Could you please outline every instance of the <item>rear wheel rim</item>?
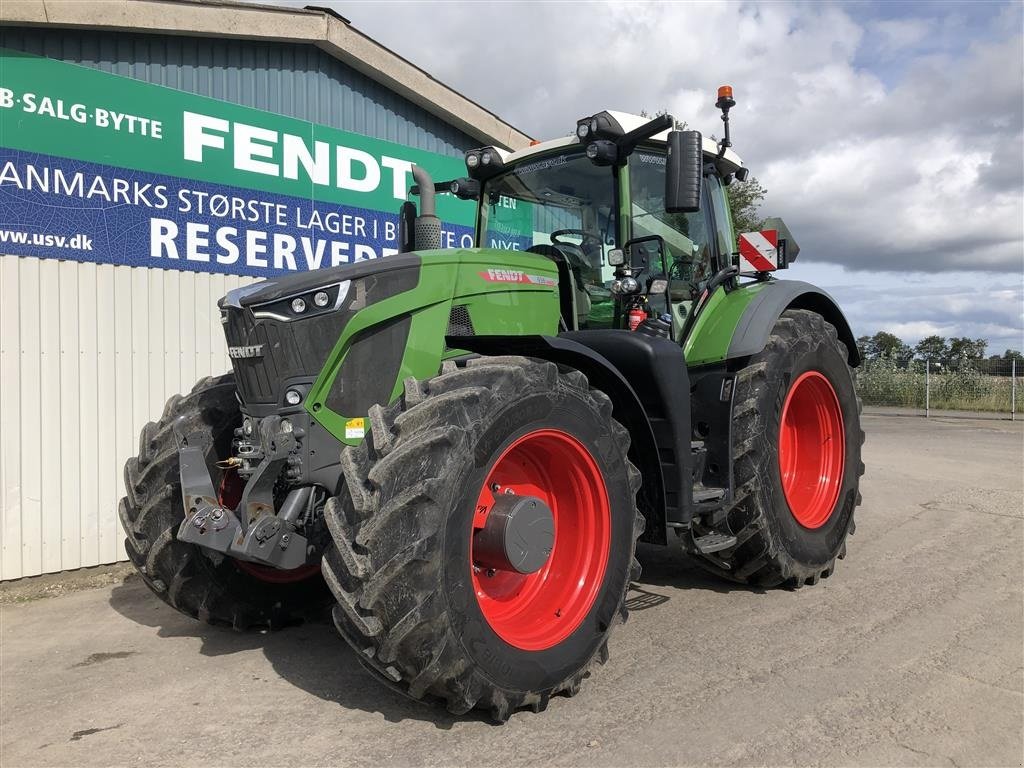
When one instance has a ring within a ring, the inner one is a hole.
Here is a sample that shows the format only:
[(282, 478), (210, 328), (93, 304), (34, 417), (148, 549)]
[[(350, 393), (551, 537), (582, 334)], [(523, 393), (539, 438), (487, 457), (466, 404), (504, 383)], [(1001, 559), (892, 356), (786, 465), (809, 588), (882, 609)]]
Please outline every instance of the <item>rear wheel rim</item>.
[[(230, 558), (238, 569), (252, 577), (267, 583), (278, 584), (285, 584), (303, 581), (319, 573), (321, 569), (319, 563), (307, 564), (294, 569), (279, 569), (234, 558)], [(240, 502), (244, 488), (244, 484), (234, 468), (229, 468), (222, 472), (218, 490), (218, 501), (223, 506), (235, 511)]]
[(603, 583), (608, 562), (611, 534), (611, 513), (607, 491), (598, 465), (587, 449), (570, 434), (554, 429), (543, 429), (524, 434), (507, 447), (493, 464), (479, 494), (473, 518), (470, 551), (472, 559), (472, 534), (483, 528), (496, 494), (509, 492), (538, 498), (548, 506), (554, 519), (554, 540), (549, 558), (539, 570), (529, 574), (485, 568), (471, 561), (472, 581), (478, 604), (490, 628), (508, 644), (525, 651), (539, 651), (554, 647), (576, 631), (591, 610)]
[(831, 517), (838, 498), (844, 472), (845, 452), (845, 436), (842, 412), (838, 398), (830, 381), (819, 371), (807, 371), (797, 378), (790, 388), (783, 406), (780, 424), (778, 458), (783, 490), (789, 509), (798, 523), (808, 529), (821, 528)]

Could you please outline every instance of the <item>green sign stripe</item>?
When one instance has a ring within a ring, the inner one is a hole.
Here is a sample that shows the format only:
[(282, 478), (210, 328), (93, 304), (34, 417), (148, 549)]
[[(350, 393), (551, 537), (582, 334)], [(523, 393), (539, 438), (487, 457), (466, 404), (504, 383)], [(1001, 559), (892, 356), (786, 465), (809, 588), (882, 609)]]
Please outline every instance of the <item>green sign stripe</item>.
[[(382, 211), (396, 211), (413, 181), (407, 165), (413, 162), (427, 169), (437, 181), (465, 174), (461, 160), (287, 117), (7, 49), (0, 49), (0, 146), (113, 166)], [(445, 221), (472, 226), (474, 206), (446, 195), (438, 199), (438, 213)]]

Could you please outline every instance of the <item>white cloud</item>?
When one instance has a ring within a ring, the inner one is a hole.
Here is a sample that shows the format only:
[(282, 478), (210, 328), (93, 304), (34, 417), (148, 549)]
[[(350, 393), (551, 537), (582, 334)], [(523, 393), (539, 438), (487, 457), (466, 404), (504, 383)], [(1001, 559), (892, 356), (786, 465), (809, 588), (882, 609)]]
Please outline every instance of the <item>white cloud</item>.
[(1024, 279), (1019, 275), (1007, 275), (998, 280), (990, 273), (965, 272), (911, 273), (895, 276), (891, 273), (849, 271), (840, 266), (827, 264), (802, 264), (799, 259), (789, 275), (821, 286), (836, 299), (849, 319), (855, 335), (871, 335), (880, 330), (888, 330), (912, 345), (927, 335), (958, 336), (988, 339), (989, 354), (1002, 352), (1008, 348), (1024, 349)]
[[(735, 147), (769, 192), (764, 213), (783, 215), (803, 249), (791, 276), (806, 279), (807, 269), (842, 264), (844, 278), (872, 289), (890, 304), (851, 296), (851, 314), (868, 326), (877, 321), (907, 329), (942, 328), (947, 336), (984, 332), (1020, 347), (1024, 232), (1024, 54), (1020, 3), (912, 6), (904, 15), (884, 6), (785, 2), (617, 3), (390, 3), (344, 2), (336, 6), (357, 27), (525, 131), (542, 138), (568, 134), (579, 117), (607, 108), (633, 111), (666, 109), (708, 135), (722, 131), (713, 93), (722, 82), (734, 85), (738, 104), (731, 114)], [(1008, 282), (1013, 289), (997, 321), (984, 319), (993, 307), (991, 292)], [(909, 302), (922, 274), (929, 291)], [(965, 285), (979, 286), (979, 292), (960, 291)]]
[[(1024, 263), (1024, 200), (1019, 181), (1022, 136), (1021, 73), (1021, 35), (1003, 32), (1003, 38), (961, 41), (958, 51), (928, 49), (914, 57), (914, 46), (938, 36), (939, 18), (884, 19), (858, 23), (840, 6), (777, 2), (773, 3), (592, 4), (560, 3), (482, 4), (345, 4), (345, 13), (359, 26), (528, 132), (543, 138), (568, 133), (578, 117), (609, 107), (631, 111), (666, 109), (707, 134), (721, 132), (721, 122), (712, 102), (717, 84), (733, 83), (739, 102), (732, 115), (735, 146), (769, 191), (767, 209), (785, 215), (807, 258), (871, 269), (961, 269), (966, 262), (978, 269), (1019, 269)], [(878, 73), (856, 63), (859, 51), (880, 45), (905, 59), (905, 72), (888, 85)], [(430, 28), (436, 34), (399, 36), (403, 31)]]
[(872, 44), (873, 52), (879, 55), (895, 56), (909, 47), (918, 45), (934, 34), (937, 25), (934, 19), (912, 18), (882, 19), (867, 24), (867, 36)]

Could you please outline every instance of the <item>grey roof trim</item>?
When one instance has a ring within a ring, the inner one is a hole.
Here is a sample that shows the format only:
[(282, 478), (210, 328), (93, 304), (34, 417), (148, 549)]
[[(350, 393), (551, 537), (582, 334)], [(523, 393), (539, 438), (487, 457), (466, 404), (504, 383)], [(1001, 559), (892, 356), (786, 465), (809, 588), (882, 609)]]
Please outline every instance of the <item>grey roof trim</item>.
[(514, 150), (529, 146), (530, 137), (353, 27), (337, 14), (328, 10), (261, 5), (223, 0), (80, 0), (1, 0), (0, 5), (0, 24), (10, 25), (76, 27), (161, 34), (276, 40), (282, 42), (313, 44), (340, 60), (485, 144)]

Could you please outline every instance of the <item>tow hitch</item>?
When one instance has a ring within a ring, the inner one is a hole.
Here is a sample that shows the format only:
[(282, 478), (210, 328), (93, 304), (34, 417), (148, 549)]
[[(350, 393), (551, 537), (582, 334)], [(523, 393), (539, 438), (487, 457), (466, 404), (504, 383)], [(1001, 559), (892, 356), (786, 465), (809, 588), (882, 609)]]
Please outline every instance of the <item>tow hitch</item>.
[(272, 416), (262, 420), (259, 427), (263, 458), (247, 483), (236, 511), (220, 504), (206, 461), (211, 441), (208, 434), (184, 434), (174, 427), (179, 450), (180, 476), (185, 517), (177, 533), (177, 539), (239, 559), (287, 570), (297, 568), (310, 562), (310, 545), (306, 537), (297, 531), (295, 523), (306, 509), (312, 494), (312, 487), (294, 488), (286, 498), (278, 515), (274, 511), (273, 490), (281, 471), (288, 463), (299, 436), (280, 417)]

